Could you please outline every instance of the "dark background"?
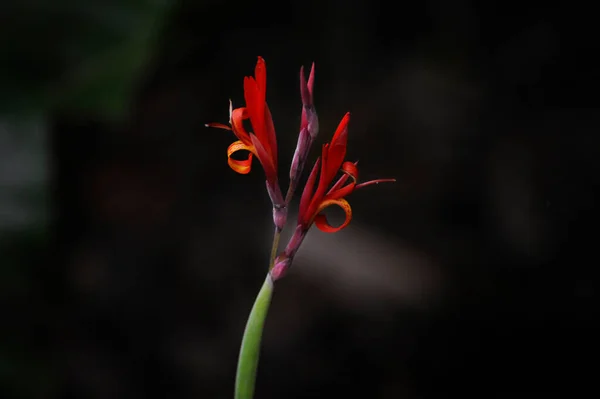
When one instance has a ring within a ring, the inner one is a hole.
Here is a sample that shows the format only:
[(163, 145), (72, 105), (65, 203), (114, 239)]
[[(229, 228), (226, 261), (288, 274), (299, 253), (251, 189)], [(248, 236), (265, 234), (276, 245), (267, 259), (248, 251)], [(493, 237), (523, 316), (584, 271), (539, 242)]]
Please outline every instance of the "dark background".
[(521, 394), (537, 397), (558, 391), (570, 397), (579, 389), (592, 389), (597, 375), (597, 206), (600, 129), (597, 27), (593, 11), (573, 2), (552, 6), (520, 2), (425, 1), (421, 2), (344, 1), (268, 2), (215, 1), (7, 1), (0, 5), (0, 398), (231, 398), (238, 350), (247, 315), (265, 274), (271, 235), (270, 207), (260, 167), (244, 177), (230, 171), (224, 152), (234, 138), (230, 132), (204, 128), (204, 122), (227, 122), (228, 99), (243, 105), (243, 76), (252, 74), (258, 54), (267, 59), (268, 99), (278, 132), (283, 185), (300, 124), (298, 69), (316, 61), (315, 100), (322, 128), (310, 162), (347, 110), (352, 112), (348, 157), (360, 160), (362, 178), (397, 177), (398, 183), (371, 187), (349, 197), (355, 214), (350, 227), (334, 235), (311, 230), (290, 274), (278, 284), (266, 325), (256, 398), (441, 398), (457, 395), (488, 397)]

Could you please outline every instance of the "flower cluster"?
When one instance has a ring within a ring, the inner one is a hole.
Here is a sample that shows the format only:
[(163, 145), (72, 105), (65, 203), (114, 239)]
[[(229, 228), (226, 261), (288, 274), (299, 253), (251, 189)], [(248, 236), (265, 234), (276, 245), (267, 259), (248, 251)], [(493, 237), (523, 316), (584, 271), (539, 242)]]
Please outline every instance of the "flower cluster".
[[(302, 67), (300, 71), (300, 90), (302, 102), (301, 120), (298, 141), (291, 165), (289, 174), (290, 182), (285, 198), (280, 187), (278, 176), (278, 158), (275, 128), (269, 108), (266, 101), (266, 88), (267, 84), (266, 65), (263, 58), (258, 57), (254, 77), (244, 77), (244, 94), (246, 106), (234, 109), (230, 101), (229, 124), (211, 123), (206, 126), (231, 130), (238, 139), (227, 148), (228, 164), (236, 173), (247, 174), (251, 169), (253, 156), (257, 158), (265, 173), (267, 189), (273, 205), (273, 215), (277, 240), (286, 222), (288, 206), (295, 192), (311, 148), (319, 130), (318, 118), (313, 101), (314, 73), (314, 63), (307, 81)], [(308, 231), (313, 224), (319, 229), (328, 233), (334, 233), (344, 228), (350, 223), (352, 216), (352, 209), (345, 198), (357, 189), (382, 182), (392, 182), (396, 179), (380, 179), (359, 183), (357, 162), (345, 161), (350, 114), (348, 112), (340, 122), (330, 142), (322, 146), (321, 155), (317, 160), (304, 187), (301, 198), (295, 232), (283, 252), (271, 260), (270, 273), (273, 281), (280, 279), (290, 267), (294, 257)], [(345, 213), (345, 220), (340, 226), (331, 226), (323, 212), (328, 206), (339, 206)], [(247, 159), (238, 160), (231, 157), (237, 151), (247, 151)], [(244, 120), (249, 120), (254, 132), (248, 132), (243, 125)], [(340, 172), (341, 176), (333, 183)]]

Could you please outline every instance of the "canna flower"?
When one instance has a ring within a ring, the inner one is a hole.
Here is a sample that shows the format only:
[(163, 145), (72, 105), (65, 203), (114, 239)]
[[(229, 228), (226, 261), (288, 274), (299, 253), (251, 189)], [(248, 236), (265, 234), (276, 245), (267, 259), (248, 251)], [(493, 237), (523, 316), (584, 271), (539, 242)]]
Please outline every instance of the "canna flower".
[[(304, 188), (300, 203), (297, 228), (284, 251), (277, 259), (271, 272), (272, 278), (276, 280), (282, 277), (289, 267), (307, 232), (313, 223), (322, 231), (329, 233), (334, 233), (346, 227), (352, 219), (352, 208), (345, 198), (356, 190), (367, 186), (384, 182), (394, 182), (396, 179), (377, 179), (358, 184), (358, 171), (357, 162), (344, 161), (346, 154), (348, 125), (351, 115), (347, 113), (340, 123), (330, 143), (323, 145), (321, 157), (316, 161)], [(323, 212), (328, 206), (339, 206), (345, 213), (345, 221), (339, 226), (335, 227), (330, 224)], [(343, 174), (332, 187), (331, 184), (340, 170)], [(317, 174), (319, 179), (316, 189)]]
[[(268, 192), (275, 207), (283, 207), (283, 200), (277, 174), (278, 158), (276, 136), (274, 125), (270, 111), (266, 101), (266, 63), (262, 57), (258, 57), (254, 77), (244, 77), (244, 94), (246, 106), (234, 109), (230, 100), (229, 114), (230, 114), (229, 126), (219, 123), (210, 123), (205, 126), (234, 131), (233, 132), (238, 139), (227, 148), (228, 165), (236, 172), (242, 174), (248, 174), (251, 169), (253, 156), (257, 157), (265, 172)], [(239, 151), (248, 151), (247, 159), (243, 160), (233, 159), (232, 155)], [(243, 125), (243, 121), (249, 119), (254, 132), (247, 132)]]
[[(329, 233), (334, 233), (344, 228), (351, 222), (352, 212), (350, 205), (344, 198), (356, 190), (374, 184), (385, 182), (394, 182), (396, 179), (379, 179), (357, 184), (358, 176), (357, 163), (344, 161), (346, 153), (348, 124), (351, 115), (347, 113), (340, 123), (330, 143), (323, 146), (321, 156), (315, 164), (306, 184), (302, 195), (300, 204), (298, 224), (304, 230), (308, 230), (313, 223), (322, 231)], [(330, 225), (322, 212), (326, 207), (337, 205), (345, 211), (345, 220), (340, 226), (334, 227)], [(339, 170), (344, 173), (333, 186), (329, 188)], [(319, 182), (315, 191), (314, 187), (319, 170), (320, 165)], [(346, 184), (349, 178), (352, 181)]]

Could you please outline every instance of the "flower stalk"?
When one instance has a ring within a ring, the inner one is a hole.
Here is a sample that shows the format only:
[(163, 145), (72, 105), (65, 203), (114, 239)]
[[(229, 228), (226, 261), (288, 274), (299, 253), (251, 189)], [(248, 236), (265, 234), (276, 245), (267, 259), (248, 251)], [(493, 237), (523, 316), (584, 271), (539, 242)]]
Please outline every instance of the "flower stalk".
[(252, 399), (254, 394), (256, 375), (258, 365), (260, 348), (264, 324), (271, 300), (274, 286), (270, 274), (267, 274), (266, 278), (258, 294), (249, 316), (244, 332), (241, 345), (236, 375), (234, 399)]
[[(273, 121), (266, 99), (266, 63), (262, 57), (258, 57), (254, 76), (244, 77), (244, 90), (245, 106), (234, 109), (230, 100), (229, 124), (211, 123), (206, 126), (233, 131), (237, 139), (227, 150), (227, 161), (232, 170), (240, 174), (250, 174), (253, 158), (257, 158), (265, 173), (267, 191), (271, 201), (274, 230), (267, 275), (251, 310), (243, 335), (239, 356), (235, 384), (235, 399), (253, 399), (263, 328), (276, 282), (286, 275), (298, 250), (312, 225), (327, 233), (334, 233), (346, 227), (351, 222), (352, 212), (350, 205), (345, 198), (357, 189), (378, 183), (395, 181), (395, 179), (378, 179), (358, 184), (358, 163), (345, 161), (350, 113), (346, 114), (336, 130), (330, 143), (323, 145), (321, 155), (317, 160), (302, 191), (295, 231), (282, 253), (277, 256), (281, 235), (287, 221), (289, 206), (297, 189), (311, 148), (319, 132), (319, 123), (313, 99), (314, 77), (314, 62), (307, 80), (302, 66), (300, 70), (301, 120), (297, 144), (290, 167), (288, 189), (284, 199), (278, 178), (278, 156), (276, 135)], [(331, 226), (323, 212), (329, 206), (338, 206), (345, 212), (345, 221), (339, 226)], [(240, 151), (246, 151), (247, 159), (238, 159), (231, 156)], [(249, 120), (254, 132), (248, 132), (244, 126), (244, 120)], [(334, 179), (341, 171), (341, 177), (333, 184)]]

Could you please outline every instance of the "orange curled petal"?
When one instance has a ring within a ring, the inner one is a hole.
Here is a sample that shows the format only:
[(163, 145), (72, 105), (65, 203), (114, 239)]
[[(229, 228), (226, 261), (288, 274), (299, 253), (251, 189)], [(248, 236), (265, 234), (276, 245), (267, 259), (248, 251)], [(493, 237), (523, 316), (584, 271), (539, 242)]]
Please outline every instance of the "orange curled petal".
[[(342, 199), (333, 199), (329, 200), (325, 200), (320, 204), (318, 214), (314, 217), (314, 222), (318, 229), (324, 232), (329, 233), (334, 233), (339, 231), (344, 228), (350, 223), (352, 216), (352, 210), (350, 204), (346, 200)], [(332, 205), (336, 205), (342, 208), (345, 213), (345, 220), (340, 226), (334, 227), (329, 224), (325, 215), (320, 213), (327, 207)]]
[[(251, 171), (252, 156), (254, 151), (254, 147), (245, 145), (241, 140), (233, 143), (227, 148), (228, 163), (232, 170), (240, 174), (247, 174)], [(236, 152), (242, 150), (249, 151), (248, 158), (245, 160), (238, 160), (231, 158), (231, 155)]]

